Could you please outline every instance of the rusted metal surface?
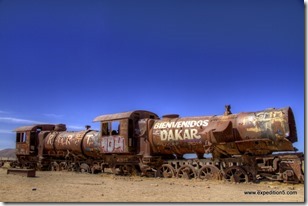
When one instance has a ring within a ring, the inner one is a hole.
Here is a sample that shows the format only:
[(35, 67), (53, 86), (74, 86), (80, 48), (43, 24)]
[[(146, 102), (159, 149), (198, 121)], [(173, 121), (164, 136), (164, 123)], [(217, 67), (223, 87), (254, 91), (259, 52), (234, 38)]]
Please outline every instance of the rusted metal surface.
[(208, 126), (209, 121), (209, 117), (193, 117), (189, 118), (177, 118), (165, 120), (160, 120), (156, 121), (152, 128), (153, 128), (152, 132), (149, 137), (152, 144), (152, 148), (154, 152), (162, 154), (174, 154), (197, 153), (204, 153), (204, 147), (209, 147), (210, 142), (206, 139), (204, 135), (201, 135), (201, 130)]
[(240, 113), (237, 118), (237, 125), (238, 123), (237, 129), (242, 140), (253, 139), (257, 139), (261, 138), (268, 139), (275, 141), (280, 141), (287, 140), (293, 143), (293, 142), (297, 141), (297, 137), (296, 130), (292, 128), (295, 127), (294, 119), (292, 110), (288, 107), (289, 108), (277, 109), (270, 109), (258, 112), (244, 113)]
[[(82, 154), (88, 157), (100, 158), (102, 154), (123, 153), (129, 153), (132, 148), (135, 149), (137, 143), (136, 136), (139, 129), (132, 127), (134, 125), (129, 126), (129, 120), (131, 120), (131, 124), (136, 124), (139, 119), (144, 117), (149, 118), (158, 118), (158, 116), (151, 112), (140, 110), (128, 112), (111, 115), (105, 115), (97, 117), (94, 121), (102, 121), (102, 128), (105, 128), (103, 124), (107, 121), (108, 125), (105, 127), (109, 130), (105, 133), (103, 132), (93, 131), (88, 128), (86, 130), (78, 132), (69, 132), (67, 131), (63, 132), (53, 131), (44, 138), (44, 154), (52, 155), (57, 156), (77, 155)], [(109, 122), (119, 120), (118, 134), (113, 134), (114, 130), (110, 128)]]
[(55, 130), (53, 129), (57, 126), (53, 124), (36, 124), (38, 125), (27, 126), (19, 127), (14, 130), (16, 132), (21, 132), (32, 131), (36, 131), (38, 129), (46, 131), (47, 130)]
[[(143, 148), (139, 148), (140, 142), (139, 138), (140, 132), (138, 121), (143, 118), (154, 119), (158, 119), (158, 117), (155, 113), (143, 110), (137, 110), (133, 111), (120, 113), (115, 114), (103, 115), (97, 117), (92, 121), (97, 122), (101, 122), (101, 133), (99, 139), (100, 148), (99, 149), (100, 153), (104, 154), (105, 153), (130, 153), (135, 152), (133, 153), (139, 152)], [(111, 122), (118, 121), (118, 128), (111, 128)]]
[(37, 153), (38, 141), (38, 134), (42, 131), (55, 131), (53, 130), (63, 131), (66, 129), (65, 125), (61, 124), (56, 125), (52, 124), (38, 124), (36, 125), (20, 127), (15, 129), (16, 133), (16, 155), (24, 155), (35, 154)]
[(78, 132), (52, 132), (45, 138), (45, 142), (44, 146), (45, 150), (44, 152), (48, 154), (65, 155), (69, 153), (74, 154), (83, 154), (90, 157), (99, 157), (105, 153), (119, 153), (128, 152), (124, 141), (124, 137), (117, 135), (100, 137), (98, 131), (85, 130)]
[(76, 132), (72, 132), (64, 131), (62, 132), (54, 131), (48, 134), (44, 140), (44, 153), (54, 154), (61, 153), (68, 151), (73, 153), (78, 154), (82, 153), (81, 143), (85, 135), (90, 130), (86, 130), (84, 131)]
[(200, 179), (213, 180), (217, 180), (221, 179), (221, 173), (219, 169), (215, 166), (211, 165), (205, 165), (201, 167), (198, 171), (198, 176)]
[[(223, 179), (233, 182), (259, 181), (261, 179), (273, 180), (294, 183), (304, 182), (303, 164), (304, 158), (303, 153), (296, 153), (292, 143), (297, 141), (296, 127), (292, 110), (288, 107), (280, 109), (268, 109), (257, 112), (247, 112), (232, 114), (230, 105), (226, 105), (224, 114), (219, 116), (199, 116), (182, 118), (175, 114), (164, 115), (161, 120), (155, 113), (142, 110), (98, 116), (93, 120), (100, 123), (100, 131), (91, 130), (88, 124), (85, 130), (75, 132), (66, 130), (66, 126), (62, 124), (54, 125), (49, 124), (21, 127), (16, 129), (16, 154), (19, 161), (11, 165), (17, 168), (37, 168), (41, 170), (90, 172), (94, 173), (102, 171), (106, 168), (110, 168), (115, 174), (121, 175), (140, 174), (146, 176), (171, 178), (176, 177), (180, 178)], [(198, 158), (190, 160), (183, 159), (183, 155), (188, 153), (195, 153)], [(212, 158), (204, 158), (204, 154), (212, 153)], [(292, 151), (289, 153), (272, 154), (283, 151)]]
[(29, 153), (29, 144), (27, 143), (19, 143), (17, 144), (16, 145), (16, 155), (28, 155)]
[(13, 174), (29, 177), (35, 177), (36, 175), (36, 170), (34, 169), (18, 169), (12, 168), (14, 169), (9, 169), (7, 170), (7, 174)]
[(76, 154), (80, 154), (82, 153), (82, 149), (81, 144), (84, 137), (89, 131), (90, 130), (83, 130), (85, 131), (75, 132), (60, 132), (56, 137), (54, 140), (54, 142), (50, 141), (47, 140), (47, 144), (53, 144), (54, 146), (54, 150), (59, 152), (64, 151), (69, 151), (72, 153)]
[(247, 182), (249, 181), (248, 176), (246, 172), (242, 167), (238, 166), (233, 166), (226, 168), (224, 172), (224, 177), (227, 181), (239, 183)]
[(119, 153), (124, 152), (125, 145), (124, 138), (120, 136), (110, 136), (102, 138), (101, 146), (101, 150), (99, 150), (103, 153)]
[(82, 142), (82, 148), (83, 152), (86, 156), (93, 157), (98, 157), (100, 152), (100, 147), (101, 149), (100, 143), (99, 132), (97, 131), (93, 131), (93, 130), (89, 132), (84, 136), (84, 138)]
[(133, 117), (134, 115), (138, 115), (139, 120), (140, 119), (145, 118), (151, 118), (150, 116), (154, 116), (152, 118), (154, 119), (158, 119), (159, 117), (154, 113), (148, 111), (142, 110), (135, 110), (133, 111), (126, 112), (113, 114), (102, 115), (97, 117), (92, 121), (95, 122), (99, 122), (124, 119), (128, 119)]
[(156, 121), (149, 136), (154, 152), (160, 154), (174, 154), (181, 155), (187, 153), (197, 153), (195, 154), (213, 153), (218, 156), (225, 155), (238, 155), (247, 153), (256, 154), (269, 154), (275, 151), (294, 151), (292, 144), (297, 138), (293, 114), (291, 108), (285, 108), (281, 109), (273, 109), (256, 112), (233, 114), (229, 110), (222, 116), (210, 116), (178, 118), (178, 117), (159, 120)]

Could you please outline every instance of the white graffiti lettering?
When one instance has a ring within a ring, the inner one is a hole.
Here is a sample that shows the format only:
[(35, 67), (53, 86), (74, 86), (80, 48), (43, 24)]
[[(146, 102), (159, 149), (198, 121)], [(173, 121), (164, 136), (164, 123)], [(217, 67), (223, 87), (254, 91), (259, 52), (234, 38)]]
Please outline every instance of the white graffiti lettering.
[(104, 137), (101, 142), (101, 148), (102, 152), (124, 152), (124, 147), (125, 143), (124, 142), (124, 138), (119, 136), (107, 136), (109, 137)]
[(162, 130), (160, 131), (160, 135), (161, 141), (171, 141), (184, 140), (188, 140), (199, 139), (202, 137), (198, 134), (198, 130), (196, 129), (186, 129), (182, 130), (176, 129), (174, 130)]
[(181, 128), (183, 127), (188, 128), (195, 127), (208, 126), (209, 120), (189, 120), (191, 121), (186, 121), (168, 122), (158, 122), (154, 125), (154, 129), (160, 129)]

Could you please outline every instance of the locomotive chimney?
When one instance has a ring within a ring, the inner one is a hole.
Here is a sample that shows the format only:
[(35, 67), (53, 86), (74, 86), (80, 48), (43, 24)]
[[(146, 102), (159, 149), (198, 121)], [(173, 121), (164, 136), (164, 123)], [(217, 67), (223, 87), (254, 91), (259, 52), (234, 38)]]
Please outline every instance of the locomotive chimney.
[(226, 116), (232, 114), (231, 109), (231, 105), (225, 105), (225, 109), (224, 116)]
[(92, 127), (89, 125), (87, 125), (85, 126), (86, 130), (88, 130)]

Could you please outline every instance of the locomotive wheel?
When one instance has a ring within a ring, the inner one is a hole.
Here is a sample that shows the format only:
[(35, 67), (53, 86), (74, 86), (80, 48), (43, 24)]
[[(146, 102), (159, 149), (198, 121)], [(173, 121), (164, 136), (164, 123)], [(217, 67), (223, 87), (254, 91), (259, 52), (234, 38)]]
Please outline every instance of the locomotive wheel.
[(117, 166), (115, 165), (111, 167), (112, 172), (115, 176), (116, 175), (119, 173), (119, 170)]
[(175, 170), (171, 165), (167, 164), (163, 164), (157, 171), (157, 177), (171, 178), (175, 176)]
[(180, 167), (177, 172), (177, 178), (185, 178), (187, 179), (196, 178), (196, 172), (194, 167), (190, 165), (184, 165)]
[(82, 163), (80, 166), (80, 172), (84, 173), (88, 173), (90, 168), (89, 167), (86, 163)]
[(51, 165), (51, 170), (54, 171), (59, 171), (60, 169), (59, 168), (59, 164), (56, 162), (52, 162)]
[(99, 165), (100, 164), (93, 164), (91, 167), (91, 173), (94, 174), (98, 171), (102, 170), (101, 169)]
[(67, 170), (70, 171), (74, 171), (78, 172), (79, 171), (78, 164), (74, 163), (68, 163), (67, 166)]
[(225, 172), (224, 176), (224, 179), (230, 182), (234, 182), (239, 183), (248, 182), (248, 176), (244, 169), (238, 166), (232, 166), (228, 168), (227, 168), (223, 171)]
[(212, 165), (205, 165), (201, 167), (198, 173), (198, 177), (201, 179), (210, 180), (215, 179), (217, 179), (215, 180), (220, 179), (220, 172), (218, 168)]
[(130, 176), (133, 175), (135, 167), (134, 169), (133, 165), (124, 165), (122, 166), (121, 167), (121, 173), (126, 176)]
[(66, 162), (61, 162), (59, 165), (59, 169), (62, 171), (63, 170), (67, 170), (67, 166)]

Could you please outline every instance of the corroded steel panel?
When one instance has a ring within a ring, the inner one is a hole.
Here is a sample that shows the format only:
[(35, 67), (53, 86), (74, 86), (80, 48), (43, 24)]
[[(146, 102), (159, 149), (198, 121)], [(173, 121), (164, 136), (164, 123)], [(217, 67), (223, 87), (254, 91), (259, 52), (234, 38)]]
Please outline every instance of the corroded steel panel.
[(11, 174), (20, 175), (28, 177), (35, 177), (36, 175), (36, 170), (34, 169), (22, 169), (10, 168), (7, 170), (7, 174)]
[(54, 145), (56, 151), (69, 151), (76, 154), (80, 154), (82, 153), (81, 146), (81, 142), (83, 138), (86, 131), (82, 131), (78, 132), (62, 132), (57, 136), (55, 140)]
[(89, 131), (85, 136), (82, 143), (82, 149), (83, 151), (86, 156), (95, 157), (99, 157), (100, 155), (100, 141), (99, 132), (97, 131)]
[(83, 139), (87, 133), (88, 133), (92, 130), (82, 130), (84, 131), (74, 132), (70, 132), (66, 131), (62, 132), (52, 132), (48, 134), (44, 141), (44, 146), (45, 152), (51, 151), (55, 151), (57, 152), (62, 151), (66, 152), (68, 151), (77, 154), (82, 154), (82, 143)]
[(25, 142), (26, 143), (16, 143), (16, 155), (28, 155), (29, 153), (29, 144)]
[(154, 153), (169, 154), (174, 154), (197, 153), (201, 154), (211, 152), (214, 150), (222, 154), (234, 155), (247, 153), (258, 154), (268, 154), (275, 151), (294, 151), (292, 144), (297, 139), (294, 118), (291, 108), (284, 108), (282, 109), (269, 109), (257, 112), (250, 112), (235, 114), (227, 114), (219, 116), (207, 116), (197, 117), (179, 118), (175, 116), (175, 118), (167, 118), (160, 120), (156, 120), (149, 136)]
[(106, 137), (102, 137), (101, 141), (100, 148), (101, 153), (122, 153), (127, 152), (125, 149), (125, 141), (124, 137), (118, 136), (104, 136)]
[(193, 117), (191, 118), (181, 118), (165, 119), (156, 121), (153, 126), (152, 134), (150, 138), (154, 152), (166, 154), (171, 154), (200, 153), (204, 153), (205, 148), (210, 146), (209, 136), (207, 132), (203, 132), (209, 125), (210, 117)]
[(276, 110), (270, 109), (272, 110), (266, 110), (258, 112), (248, 113), (239, 113), (237, 120), (238, 125), (237, 128), (242, 139), (249, 139), (262, 138), (266, 138), (274, 140), (286, 138), (289, 136), (289, 130), (286, 124), (288, 120), (286, 114), (288, 110)]
[(48, 134), (44, 140), (44, 144), (43, 149), (44, 147), (44, 153), (49, 153), (47, 152), (55, 151), (54, 144), (54, 142), (56, 138), (59, 133), (60, 132), (52, 132)]

